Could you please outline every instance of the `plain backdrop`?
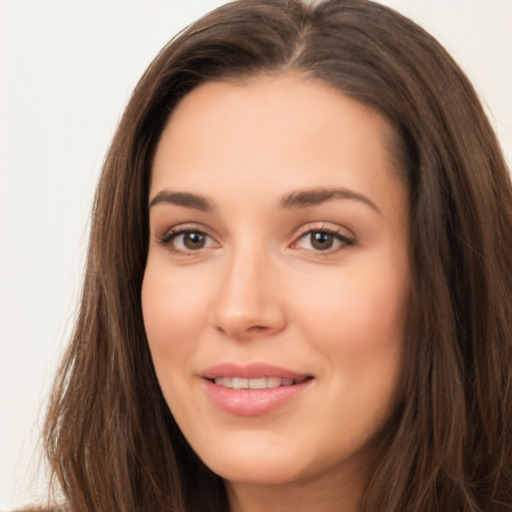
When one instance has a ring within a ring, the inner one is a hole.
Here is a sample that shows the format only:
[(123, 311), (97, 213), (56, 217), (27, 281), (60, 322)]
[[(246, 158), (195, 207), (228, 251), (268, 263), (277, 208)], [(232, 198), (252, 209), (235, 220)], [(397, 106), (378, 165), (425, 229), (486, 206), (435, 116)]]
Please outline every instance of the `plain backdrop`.
[[(218, 0), (82, 0), (0, 0), (0, 510), (6, 511), (45, 495), (45, 469), (40, 464), (39, 432), (46, 399), (56, 366), (72, 324), (82, 277), (82, 269), (87, 241), (88, 217), (95, 186), (106, 150), (127, 100), (139, 77), (160, 48), (178, 31), (210, 9), (225, 2)], [(392, 6), (421, 24), (442, 42), (470, 77), (485, 104), (503, 145), (509, 164), (512, 160), (512, 0), (384, 0), (385, 4)]]

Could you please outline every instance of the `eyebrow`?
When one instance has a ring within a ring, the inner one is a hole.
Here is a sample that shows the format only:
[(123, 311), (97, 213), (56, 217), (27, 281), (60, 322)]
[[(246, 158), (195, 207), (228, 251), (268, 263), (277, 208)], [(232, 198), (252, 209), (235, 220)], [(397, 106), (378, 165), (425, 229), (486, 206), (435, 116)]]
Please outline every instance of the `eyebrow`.
[(380, 214), (381, 212), (375, 203), (365, 196), (350, 190), (342, 188), (328, 189), (320, 188), (322, 189), (312, 189), (295, 191), (282, 197), (279, 202), (281, 207), (285, 209), (304, 208), (315, 206), (333, 199), (345, 199), (358, 201), (370, 207)]
[(205, 212), (209, 212), (214, 210), (214, 206), (212, 201), (202, 196), (186, 192), (173, 192), (166, 190), (162, 190), (151, 199), (149, 206), (150, 208), (161, 203), (166, 203), (197, 210)]
[[(365, 196), (350, 190), (342, 188), (319, 188), (294, 191), (281, 197), (278, 202), (279, 206), (284, 209), (288, 209), (305, 208), (318, 205), (333, 199), (345, 199), (358, 201), (370, 207), (377, 212), (381, 213), (377, 205)], [(203, 196), (187, 192), (172, 192), (168, 190), (162, 190), (153, 197), (149, 203), (150, 208), (158, 204), (163, 203), (171, 204), (204, 212), (210, 212), (216, 210), (213, 201)]]

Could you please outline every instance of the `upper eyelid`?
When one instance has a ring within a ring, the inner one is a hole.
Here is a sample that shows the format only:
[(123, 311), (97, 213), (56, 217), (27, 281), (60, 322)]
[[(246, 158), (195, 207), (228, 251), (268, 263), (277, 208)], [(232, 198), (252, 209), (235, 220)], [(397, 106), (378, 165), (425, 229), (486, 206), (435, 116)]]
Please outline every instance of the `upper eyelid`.
[[(333, 234), (337, 234), (346, 238), (356, 239), (355, 233), (350, 229), (345, 226), (338, 225), (329, 223), (330, 222), (319, 222), (307, 223), (299, 228), (294, 236), (296, 239), (310, 232), (319, 232), (324, 231)], [(313, 227), (312, 224), (316, 224)]]
[(166, 236), (169, 234), (179, 234), (185, 232), (194, 232), (194, 231), (203, 233), (208, 236), (215, 238), (211, 233), (211, 230), (205, 226), (199, 223), (182, 223), (167, 228), (163, 230), (161, 236)]

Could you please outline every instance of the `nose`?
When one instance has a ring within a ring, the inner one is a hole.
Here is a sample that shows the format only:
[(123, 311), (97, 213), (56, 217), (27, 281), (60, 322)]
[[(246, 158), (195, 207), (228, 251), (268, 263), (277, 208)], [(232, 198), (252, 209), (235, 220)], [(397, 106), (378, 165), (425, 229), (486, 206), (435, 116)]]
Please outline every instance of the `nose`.
[(215, 303), (212, 312), (212, 323), (217, 330), (232, 338), (239, 339), (245, 339), (270, 336), (283, 330), (286, 324), (286, 317), (283, 296), (277, 285), (276, 278), (276, 273), (269, 261), (263, 254), (251, 251), (241, 251), (237, 254), (233, 254), (230, 260), (226, 262), (226, 269), (220, 284)]

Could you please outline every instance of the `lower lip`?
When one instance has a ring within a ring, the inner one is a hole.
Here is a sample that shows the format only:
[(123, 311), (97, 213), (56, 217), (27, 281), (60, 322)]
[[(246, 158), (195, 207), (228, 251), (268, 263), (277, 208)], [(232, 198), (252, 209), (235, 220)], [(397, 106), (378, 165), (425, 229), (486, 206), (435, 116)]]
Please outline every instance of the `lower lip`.
[(244, 416), (254, 416), (263, 415), (272, 411), (287, 403), (308, 387), (313, 379), (309, 379), (300, 383), (289, 386), (280, 386), (275, 388), (261, 389), (256, 390), (250, 389), (236, 389), (220, 386), (209, 380), (205, 380), (207, 391), (210, 398), (214, 404), (222, 410), (235, 415)]

